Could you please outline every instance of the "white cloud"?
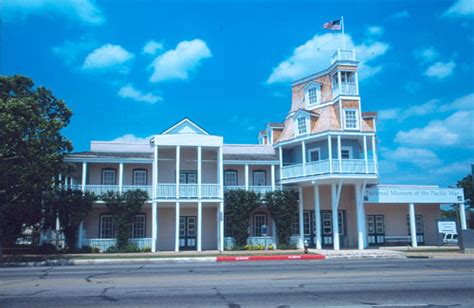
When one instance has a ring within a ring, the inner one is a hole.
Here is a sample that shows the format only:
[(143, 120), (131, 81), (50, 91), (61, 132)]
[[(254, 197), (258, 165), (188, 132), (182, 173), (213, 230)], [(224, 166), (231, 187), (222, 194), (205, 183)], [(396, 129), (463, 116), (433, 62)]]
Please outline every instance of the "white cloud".
[(470, 110), (474, 109), (474, 93), (471, 93), (456, 99), (452, 102), (450, 103), (441, 105), (439, 109), (442, 112), (454, 110)]
[(143, 53), (153, 55), (158, 51), (163, 49), (163, 44), (155, 41), (153, 40), (151, 40), (147, 42), (143, 48)]
[(448, 77), (453, 74), (456, 64), (452, 59), (451, 61), (447, 62), (437, 62), (432, 65), (428, 67), (424, 74), (429, 77), (437, 78), (438, 79), (442, 79)]
[(408, 11), (406, 10), (402, 10), (404, 11), (400, 11), (393, 14), (389, 16), (389, 18), (394, 19), (399, 19), (406, 18), (410, 17), (410, 15)]
[(156, 57), (150, 66), (154, 70), (150, 78), (150, 82), (158, 82), (168, 80), (178, 79), (185, 80), (189, 78), (189, 73), (195, 70), (201, 63), (205, 59), (212, 57), (212, 54), (205, 41), (199, 39), (195, 39), (191, 41), (183, 41), (178, 44), (175, 49), (171, 49)]
[(122, 136), (111, 140), (111, 142), (122, 143), (149, 143), (151, 138), (153, 137), (153, 135), (143, 138), (137, 137), (133, 134), (126, 134)]
[(52, 47), (52, 51), (55, 55), (59, 57), (68, 65), (76, 63), (79, 57), (86, 52), (96, 47), (98, 44), (95, 40), (87, 37), (83, 37), (76, 41), (65, 40), (63, 44), (56, 46)]
[(140, 91), (136, 89), (130, 84), (126, 85), (119, 89), (118, 95), (123, 98), (128, 98), (137, 101), (141, 102), (152, 103), (152, 104), (162, 100), (163, 99), (159, 96), (155, 95), (151, 93), (143, 93)]
[(94, 0), (70, 0), (66, 1), (54, 0), (8, 0), (2, 2), (2, 9), (4, 17), (8, 20), (14, 20), (17, 18), (24, 18), (31, 14), (50, 14), (61, 15), (93, 25), (99, 25), (105, 23), (105, 18), (100, 8), (96, 4)]
[(419, 60), (423, 63), (428, 63), (432, 62), (438, 58), (439, 56), (439, 52), (432, 46), (428, 47), (416, 49), (413, 51), (415, 58)]
[(119, 45), (106, 44), (91, 52), (85, 59), (82, 68), (85, 70), (118, 70), (123, 73), (128, 72), (128, 68), (124, 65), (135, 56)]
[(471, 0), (457, 0), (454, 4), (449, 7), (442, 15), (442, 17), (447, 17), (451, 18), (460, 17), (470, 17), (474, 15), (474, 2)]
[[(276, 66), (266, 81), (268, 84), (292, 81), (305, 76), (322, 70), (328, 67), (330, 63), (330, 57), (334, 51), (341, 47), (341, 34), (326, 33), (322, 35), (316, 35), (311, 39), (294, 49), (291, 56)], [(357, 57), (361, 62), (360, 73), (359, 78), (363, 79), (376, 74), (382, 69), (381, 65), (372, 65), (371, 62), (387, 52), (389, 45), (383, 42), (368, 42), (357, 45), (353, 43), (351, 36), (345, 34), (346, 49), (356, 48)]]
[(430, 146), (473, 148), (474, 144), (474, 110), (460, 110), (442, 120), (431, 120), (425, 127), (419, 128), (414, 128), (407, 131), (399, 131), (394, 140), (398, 143), (407, 145)]
[(384, 28), (380, 26), (369, 26), (367, 29), (367, 34), (371, 36), (380, 36), (384, 34)]
[(393, 162), (398, 163), (405, 163), (420, 166), (432, 166), (439, 165), (441, 162), (437, 155), (433, 151), (421, 148), (398, 147), (398, 148), (392, 151), (387, 149), (381, 149), (381, 155), (386, 159)]

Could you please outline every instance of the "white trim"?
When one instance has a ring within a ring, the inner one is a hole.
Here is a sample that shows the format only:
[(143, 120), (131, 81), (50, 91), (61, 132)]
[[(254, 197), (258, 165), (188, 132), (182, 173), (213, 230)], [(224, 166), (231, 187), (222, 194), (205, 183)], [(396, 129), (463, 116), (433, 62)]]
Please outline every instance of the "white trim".
[(305, 136), (299, 136), (290, 140), (279, 142), (275, 145), (281, 146), (295, 144), (303, 140), (309, 141), (307, 140), (309, 140), (321, 138), (322, 139), (328, 135), (332, 135), (351, 136), (355, 137), (367, 135), (368, 136), (375, 136), (375, 132), (348, 131), (344, 132), (338, 131), (327, 131), (319, 133), (307, 135)]
[(187, 118), (184, 118), (184, 119), (177, 123), (171, 127), (167, 129), (163, 132), (160, 134), (164, 135), (167, 134), (174, 129), (185, 123), (187, 123), (191, 126), (195, 128), (199, 131), (205, 135), (209, 135), (209, 133), (199, 126)]
[(246, 165), (244, 164), (251, 165), (277, 165), (279, 164), (279, 160), (269, 161), (262, 161), (256, 160), (254, 161), (250, 160), (224, 160), (224, 165)]

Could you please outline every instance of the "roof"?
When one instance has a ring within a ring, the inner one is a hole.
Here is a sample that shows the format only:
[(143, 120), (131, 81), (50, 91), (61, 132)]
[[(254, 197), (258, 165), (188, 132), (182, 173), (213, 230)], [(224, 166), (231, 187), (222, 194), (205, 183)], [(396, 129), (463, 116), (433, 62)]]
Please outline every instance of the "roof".
[(283, 129), (284, 127), (284, 123), (269, 122), (267, 125), (268, 127), (275, 128), (279, 128)]
[(130, 158), (149, 159), (153, 159), (153, 153), (141, 152), (134, 152), (136, 153), (130, 152), (99, 152), (85, 151), (83, 152), (77, 152), (67, 155), (68, 158)]
[(271, 161), (278, 160), (275, 150), (272, 146), (268, 145), (242, 144), (229, 144), (223, 146), (223, 152), (224, 160), (239, 160), (244, 161), (248, 160), (261, 161)]
[(365, 118), (372, 118), (377, 116), (377, 112), (362, 112), (362, 117)]

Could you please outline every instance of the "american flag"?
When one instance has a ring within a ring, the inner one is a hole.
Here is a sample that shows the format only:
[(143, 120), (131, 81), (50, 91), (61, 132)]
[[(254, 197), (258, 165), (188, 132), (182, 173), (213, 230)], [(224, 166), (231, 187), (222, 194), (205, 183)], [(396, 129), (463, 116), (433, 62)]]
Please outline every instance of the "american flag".
[(341, 20), (333, 20), (335, 21), (328, 22), (323, 24), (323, 28), (325, 29), (332, 30), (341, 30)]

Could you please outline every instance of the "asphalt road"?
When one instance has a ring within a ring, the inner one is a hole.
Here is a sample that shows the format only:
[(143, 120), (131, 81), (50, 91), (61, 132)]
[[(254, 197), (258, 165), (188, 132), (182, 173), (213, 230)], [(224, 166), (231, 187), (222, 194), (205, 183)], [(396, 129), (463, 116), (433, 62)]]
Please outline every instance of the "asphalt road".
[(433, 306), (461, 306), (474, 307), (474, 261), (470, 260), (446, 260), (408, 259), (402, 260), (293, 261), (277, 262), (151, 264), (147, 265), (110, 265), (14, 268), (0, 268), (0, 307), (43, 307), (88, 306), (109, 306), (240, 307), (278, 307), (351, 306), (398, 306), (402, 305)]

